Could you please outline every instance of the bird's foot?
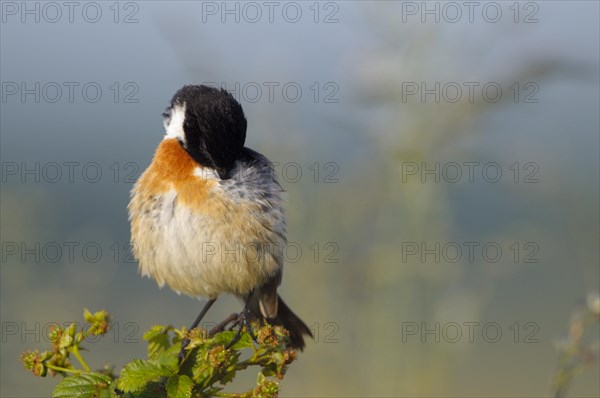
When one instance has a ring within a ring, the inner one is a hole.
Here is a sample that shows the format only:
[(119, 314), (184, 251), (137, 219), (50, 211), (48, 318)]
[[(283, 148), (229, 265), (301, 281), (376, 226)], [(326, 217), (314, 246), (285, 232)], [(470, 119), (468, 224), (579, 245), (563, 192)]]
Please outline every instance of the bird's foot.
[(236, 333), (231, 341), (226, 345), (225, 349), (231, 348), (234, 344), (238, 342), (241, 337), (242, 330), (245, 326), (248, 333), (254, 341), (258, 343), (257, 338), (253, 331), (253, 329), (250, 323), (250, 320), (252, 316), (251, 312), (245, 307), (244, 308), (237, 317), (236, 323), (237, 323)]

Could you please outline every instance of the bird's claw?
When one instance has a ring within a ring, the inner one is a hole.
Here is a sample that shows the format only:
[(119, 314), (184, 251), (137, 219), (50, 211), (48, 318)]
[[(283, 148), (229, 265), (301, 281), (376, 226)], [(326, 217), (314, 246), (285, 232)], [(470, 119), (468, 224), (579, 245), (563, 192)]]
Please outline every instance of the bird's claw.
[(245, 307), (238, 316), (236, 321), (233, 325), (237, 324), (236, 333), (233, 338), (225, 347), (225, 349), (230, 349), (234, 344), (238, 342), (241, 337), (242, 330), (245, 326), (248, 334), (250, 335), (254, 342), (258, 343), (257, 338), (253, 331), (253, 329), (250, 323), (250, 319), (251, 315), (250, 311)]

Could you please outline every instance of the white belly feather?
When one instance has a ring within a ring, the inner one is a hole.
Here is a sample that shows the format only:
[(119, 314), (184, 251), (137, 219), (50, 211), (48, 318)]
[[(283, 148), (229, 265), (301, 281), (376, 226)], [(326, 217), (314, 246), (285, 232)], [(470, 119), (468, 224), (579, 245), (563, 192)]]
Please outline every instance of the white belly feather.
[(139, 260), (139, 268), (142, 274), (153, 277), (161, 287), (166, 284), (178, 293), (215, 299), (221, 292), (242, 295), (263, 284), (282, 267), (285, 241), (285, 224), (281, 206), (280, 192), (263, 195), (258, 199), (254, 192), (248, 190), (234, 180), (230, 184), (216, 184), (209, 200), (222, 201), (218, 205), (228, 211), (214, 214), (209, 213), (201, 214), (178, 202), (177, 192), (173, 190), (148, 196), (137, 186), (133, 188), (129, 215), (132, 220), (132, 238), (135, 257)]

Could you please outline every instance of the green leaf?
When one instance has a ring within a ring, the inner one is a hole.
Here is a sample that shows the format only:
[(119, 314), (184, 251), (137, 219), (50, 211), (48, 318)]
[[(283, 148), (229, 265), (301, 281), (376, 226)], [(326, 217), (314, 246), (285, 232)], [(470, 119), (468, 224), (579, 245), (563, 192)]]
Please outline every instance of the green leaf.
[(197, 384), (204, 385), (207, 380), (212, 376), (213, 368), (207, 364), (202, 362), (198, 362), (193, 365), (192, 371), (192, 375), (194, 379)]
[(175, 375), (170, 377), (166, 385), (167, 394), (169, 398), (190, 398), (192, 393), (192, 389), (194, 384), (192, 380), (188, 376), (184, 375)]
[(160, 355), (171, 347), (169, 332), (172, 328), (171, 326), (153, 326), (150, 330), (146, 332), (143, 336), (144, 340), (148, 341), (148, 357), (151, 359), (157, 359)]
[(73, 345), (74, 341), (74, 337), (76, 332), (76, 324), (72, 323), (65, 329), (64, 330), (58, 343), (58, 347), (61, 348), (67, 348)]
[(163, 352), (156, 360), (157, 363), (166, 367), (170, 369), (177, 370), (179, 366), (179, 361), (178, 357), (179, 349), (177, 349), (174, 353), (170, 350)]
[(90, 311), (86, 308), (84, 308), (84, 318), (88, 323), (92, 323), (93, 321), (93, 316)]
[[(214, 337), (213, 342), (214, 345), (223, 345), (227, 346), (233, 339), (237, 331), (226, 331), (220, 333)], [(253, 343), (252, 339), (249, 334), (245, 332), (241, 334), (240, 339), (229, 349), (234, 350), (241, 350), (245, 348), (252, 347)]]
[(125, 366), (121, 374), (117, 385), (119, 389), (125, 392), (134, 392), (139, 391), (145, 387), (148, 383), (158, 381), (163, 377), (167, 377), (175, 374), (177, 370), (154, 361), (140, 360), (134, 360)]
[(67, 377), (57, 384), (52, 393), (53, 398), (75, 398), (80, 397), (84, 398), (103, 396), (110, 396), (109, 387), (111, 383), (111, 377), (97, 373), (83, 373), (76, 375)]
[(143, 336), (143, 340), (149, 341), (153, 338), (160, 335), (165, 334), (166, 334), (174, 328), (171, 326), (155, 325), (153, 326), (152, 326), (150, 330), (146, 331)]

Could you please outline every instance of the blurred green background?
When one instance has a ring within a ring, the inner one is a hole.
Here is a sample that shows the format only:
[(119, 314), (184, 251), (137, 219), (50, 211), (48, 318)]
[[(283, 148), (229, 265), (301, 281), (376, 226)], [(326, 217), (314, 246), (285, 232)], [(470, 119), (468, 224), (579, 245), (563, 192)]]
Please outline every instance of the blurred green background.
[[(83, 308), (106, 309), (114, 316), (115, 328), (110, 336), (90, 346), (89, 360), (98, 367), (109, 361), (118, 367), (146, 352), (142, 334), (151, 324), (189, 325), (203, 303), (157, 287), (152, 280), (141, 278), (129, 256), (128, 193), (136, 177), (147, 166), (162, 135), (161, 112), (181, 84), (211, 82), (233, 91), (243, 105), (249, 124), (247, 145), (270, 158), (288, 195), (289, 252), (281, 293), (288, 303), (314, 330), (316, 339), (292, 366), (282, 385), (282, 396), (427, 396), (544, 396), (557, 363), (556, 342), (567, 334), (572, 311), (599, 289), (599, 4), (593, 1), (475, 2), (471, 10), (461, 2), (304, 2), (244, 3), (155, 1), (78, 3), (73, 7), (3, 1), (0, 45), (2, 190), (1, 195), (1, 397), (48, 396), (57, 379), (34, 379), (17, 361), (21, 350), (47, 345), (43, 332), (54, 322), (80, 321)], [(600, 396), (597, 362), (579, 375), (569, 391), (572, 396)], [(241, 307), (232, 297), (222, 297), (205, 320), (214, 323)], [(254, 380), (254, 373), (237, 381), (239, 387)]]

